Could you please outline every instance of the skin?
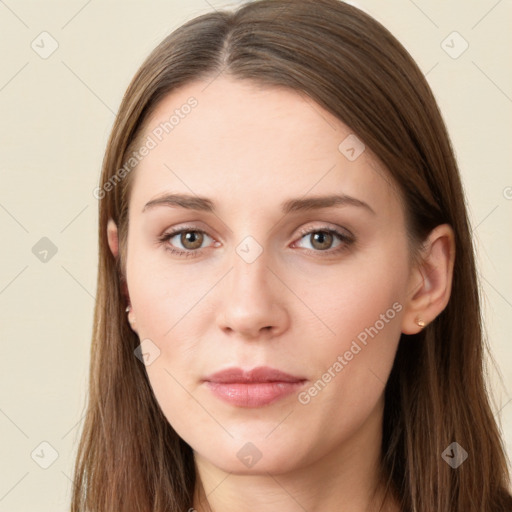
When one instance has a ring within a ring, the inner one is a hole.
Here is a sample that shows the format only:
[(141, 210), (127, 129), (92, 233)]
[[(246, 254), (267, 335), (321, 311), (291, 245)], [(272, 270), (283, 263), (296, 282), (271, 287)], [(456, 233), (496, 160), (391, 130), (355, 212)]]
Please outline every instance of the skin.
[[(429, 324), (444, 308), (449, 300), (454, 258), (453, 232), (448, 225), (438, 226), (428, 237), (421, 264), (413, 264), (406, 237), (405, 214), (393, 181), (368, 149), (352, 162), (337, 147), (351, 132), (349, 128), (309, 98), (294, 91), (221, 77), (209, 84), (196, 81), (164, 97), (146, 124), (144, 137), (194, 95), (199, 104), (142, 160), (135, 171), (130, 205), (126, 263), (127, 289), (132, 308), (127, 319), (141, 340), (150, 339), (161, 353), (146, 369), (155, 396), (172, 427), (194, 450), (198, 476), (213, 511), (327, 511), (362, 512), (370, 509), (370, 496), (377, 484), (384, 402), (383, 391), (393, 363), (401, 333), (412, 334), (419, 331), (418, 318)], [(398, 302), (400, 309), (307, 405), (299, 402), (297, 392), (262, 408), (242, 408), (221, 402), (201, 381), (206, 375), (233, 366), (248, 369), (264, 364), (307, 379), (302, 391), (307, 390), (351, 347), (352, 341)], [(335, 192), (349, 195), (367, 203), (372, 209), (348, 204), (282, 215), (280, 204), (289, 199), (329, 195)], [(214, 213), (161, 205), (142, 211), (148, 201), (168, 192), (211, 198), (217, 209)], [(165, 242), (157, 241), (160, 235), (186, 224), (189, 230), (206, 233), (195, 243), (176, 236)], [(250, 235), (263, 251), (251, 264), (237, 253), (237, 246)], [(262, 456), (251, 468), (243, 464), (236, 453), (250, 441)], [(328, 227), (354, 236), (351, 244), (337, 238), (315, 241), (314, 234)], [(119, 257), (117, 228), (111, 219), (107, 234), (113, 255)], [(189, 258), (172, 254), (165, 248), (172, 246), (197, 253)], [(196, 491), (193, 507), (200, 512), (209, 509)], [(386, 510), (398, 510), (396, 503), (389, 500)], [(301, 227), (313, 232), (308, 235), (300, 234)]]

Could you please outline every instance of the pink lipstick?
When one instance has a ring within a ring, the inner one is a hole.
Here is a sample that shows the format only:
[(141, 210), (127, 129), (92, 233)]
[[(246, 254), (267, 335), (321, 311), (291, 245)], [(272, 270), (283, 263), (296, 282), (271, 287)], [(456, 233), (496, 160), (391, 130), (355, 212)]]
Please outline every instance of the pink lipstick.
[(232, 405), (242, 407), (261, 407), (275, 402), (296, 391), (305, 383), (306, 379), (302, 377), (298, 377), (269, 367), (258, 367), (246, 372), (240, 368), (230, 368), (213, 374), (203, 379), (203, 381), (215, 396)]

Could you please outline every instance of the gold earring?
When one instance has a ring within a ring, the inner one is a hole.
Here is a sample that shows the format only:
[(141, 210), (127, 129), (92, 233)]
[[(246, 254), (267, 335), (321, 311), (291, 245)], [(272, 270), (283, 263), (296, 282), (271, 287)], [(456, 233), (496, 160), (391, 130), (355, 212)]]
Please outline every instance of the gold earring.
[(417, 325), (421, 327), (421, 328), (425, 327), (425, 322), (423, 320), (419, 319), (417, 320), (416, 321)]

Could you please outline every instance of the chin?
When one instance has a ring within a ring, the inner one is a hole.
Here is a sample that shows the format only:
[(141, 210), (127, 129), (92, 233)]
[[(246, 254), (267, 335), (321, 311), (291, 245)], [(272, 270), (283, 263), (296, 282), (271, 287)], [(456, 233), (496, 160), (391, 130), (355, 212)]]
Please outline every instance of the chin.
[(201, 452), (195, 451), (201, 458), (206, 459), (213, 465), (225, 472), (237, 475), (257, 475), (280, 474), (290, 472), (304, 463), (304, 458), (308, 455), (299, 453), (296, 444), (283, 446), (283, 443), (273, 443), (262, 441), (243, 441), (231, 440), (228, 446), (222, 446), (213, 452), (209, 450)]

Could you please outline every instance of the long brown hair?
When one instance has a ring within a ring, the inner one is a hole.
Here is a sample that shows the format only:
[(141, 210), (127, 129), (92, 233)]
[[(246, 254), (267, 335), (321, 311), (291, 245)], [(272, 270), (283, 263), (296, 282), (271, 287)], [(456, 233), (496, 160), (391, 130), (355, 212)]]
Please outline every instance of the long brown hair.
[[(165, 38), (143, 63), (127, 89), (112, 130), (104, 159), (99, 193), (99, 263), (87, 410), (75, 466), (71, 511), (185, 511), (191, 507), (196, 479), (192, 450), (170, 426), (153, 395), (144, 366), (133, 354), (140, 341), (126, 321), (124, 272), (129, 198), (133, 174), (125, 165), (140, 136), (146, 119), (163, 97), (175, 89), (197, 79), (214, 80), (220, 73), (268, 86), (283, 86), (304, 93), (345, 123), (383, 163), (402, 192), (410, 239), (418, 243), (437, 225), (448, 222), (454, 229), (456, 254), (451, 297), (444, 311), (418, 335), (401, 336), (393, 369), (386, 385), (381, 468), (388, 488), (397, 496), (403, 511), (427, 512), (512, 511), (507, 459), (486, 389), (483, 359), (486, 341), (483, 335), (478, 286), (471, 235), (459, 173), (447, 131), (431, 91), (421, 71), (405, 49), (382, 25), (356, 8), (336, 0), (261, 0), (243, 5), (237, 11), (217, 11), (194, 18)], [(441, 455), (455, 441), (469, 454), (460, 467), (452, 468)], [(115, 260), (107, 244), (107, 222), (112, 217), (119, 229), (120, 257)]]

